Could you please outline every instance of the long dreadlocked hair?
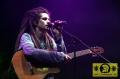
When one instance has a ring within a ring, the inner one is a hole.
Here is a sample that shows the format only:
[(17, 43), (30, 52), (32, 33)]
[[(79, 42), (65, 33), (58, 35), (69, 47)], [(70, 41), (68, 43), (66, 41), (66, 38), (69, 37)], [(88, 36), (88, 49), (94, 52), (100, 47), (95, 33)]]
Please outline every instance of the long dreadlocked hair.
[[(50, 14), (47, 9), (46, 9), (42, 7), (36, 7), (38, 8), (34, 8), (31, 10), (27, 11), (24, 15), (24, 17), (21, 23), (21, 25), (18, 36), (16, 42), (15, 47), (15, 51), (17, 51), (19, 46), (21, 35), (22, 37), (22, 34), (26, 32), (27, 33), (28, 33), (32, 32), (34, 37), (36, 37), (37, 38), (35, 33), (34, 32), (35, 27), (38, 27), (32, 22), (35, 22), (36, 20), (36, 23), (41, 16), (40, 17), (40, 13), (46, 13), (50, 15)], [(36, 44), (37, 44), (38, 44), (37, 40), (35, 40)], [(38, 45), (36, 45), (36, 46), (37, 46)]]

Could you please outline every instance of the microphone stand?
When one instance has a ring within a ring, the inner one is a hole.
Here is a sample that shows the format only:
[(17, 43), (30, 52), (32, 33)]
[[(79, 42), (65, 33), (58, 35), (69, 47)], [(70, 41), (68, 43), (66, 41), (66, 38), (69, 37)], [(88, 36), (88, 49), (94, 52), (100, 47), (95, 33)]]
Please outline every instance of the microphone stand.
[[(91, 46), (89, 46), (77, 37), (74, 35), (65, 30), (61, 30), (71, 37), (75, 39), (87, 48), (91, 50), (89, 51), (91, 51), (95, 54), (99, 56), (106, 61), (106, 62), (111, 63), (110, 61), (100, 54), (99, 53), (95, 53), (95, 51), (94, 51), (89, 47)], [(74, 50), (74, 58), (76, 58), (76, 54)]]

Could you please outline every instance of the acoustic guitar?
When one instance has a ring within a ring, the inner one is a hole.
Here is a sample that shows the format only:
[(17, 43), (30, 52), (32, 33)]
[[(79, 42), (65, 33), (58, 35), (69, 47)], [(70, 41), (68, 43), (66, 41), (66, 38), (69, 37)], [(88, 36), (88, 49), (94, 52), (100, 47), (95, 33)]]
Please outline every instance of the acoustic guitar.
[[(59, 68), (36, 68), (32, 67), (32, 74), (30, 70), (31, 68), (31, 67), (27, 62), (25, 59), (23, 54), (21, 53), (24, 53), (20, 51), (18, 52), (14, 55), (12, 60), (13, 66), (17, 75), (19, 79), (44, 79), (45, 76), (50, 73), (59, 73), (60, 72)], [(92, 54), (92, 56), (97, 56), (95, 55), (99, 54), (104, 53), (104, 49), (101, 47), (92, 47), (89, 49), (78, 51), (76, 51), (76, 57), (78, 57), (89, 54)], [(74, 58), (74, 53), (72, 52), (73, 53), (68, 53), (68, 55), (72, 58)], [(96, 52), (97, 54), (95, 54)]]

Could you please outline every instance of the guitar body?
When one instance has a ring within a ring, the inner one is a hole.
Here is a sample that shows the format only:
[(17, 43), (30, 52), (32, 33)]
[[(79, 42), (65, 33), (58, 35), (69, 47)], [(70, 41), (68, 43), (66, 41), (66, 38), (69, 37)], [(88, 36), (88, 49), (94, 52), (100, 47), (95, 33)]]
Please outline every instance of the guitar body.
[(13, 55), (12, 62), (14, 69), (18, 78), (21, 79), (44, 79), (45, 76), (50, 73), (58, 73), (60, 70), (57, 68), (37, 68), (33, 67), (31, 72), (31, 66), (30, 65), (25, 58), (23, 52), (21, 51), (19, 51), (17, 52)]

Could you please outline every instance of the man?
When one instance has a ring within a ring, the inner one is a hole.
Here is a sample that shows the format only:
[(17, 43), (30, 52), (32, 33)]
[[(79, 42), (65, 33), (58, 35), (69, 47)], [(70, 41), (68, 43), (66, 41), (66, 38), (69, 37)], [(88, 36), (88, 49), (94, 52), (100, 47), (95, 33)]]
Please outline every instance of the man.
[[(37, 7), (39, 8), (35, 8), (26, 12), (22, 22), (20, 32), (17, 39), (15, 48), (16, 52), (18, 50), (23, 50), (24, 54), (28, 61), (30, 61), (32, 65), (38, 66), (39, 67), (48, 65), (48, 66), (60, 64), (64, 61), (70, 59), (70, 57), (66, 54), (66, 50), (62, 35), (61, 29), (55, 28), (51, 28), (50, 25), (51, 21), (50, 20), (50, 15), (48, 11), (42, 7)], [(59, 20), (58, 22), (60, 22)]]

